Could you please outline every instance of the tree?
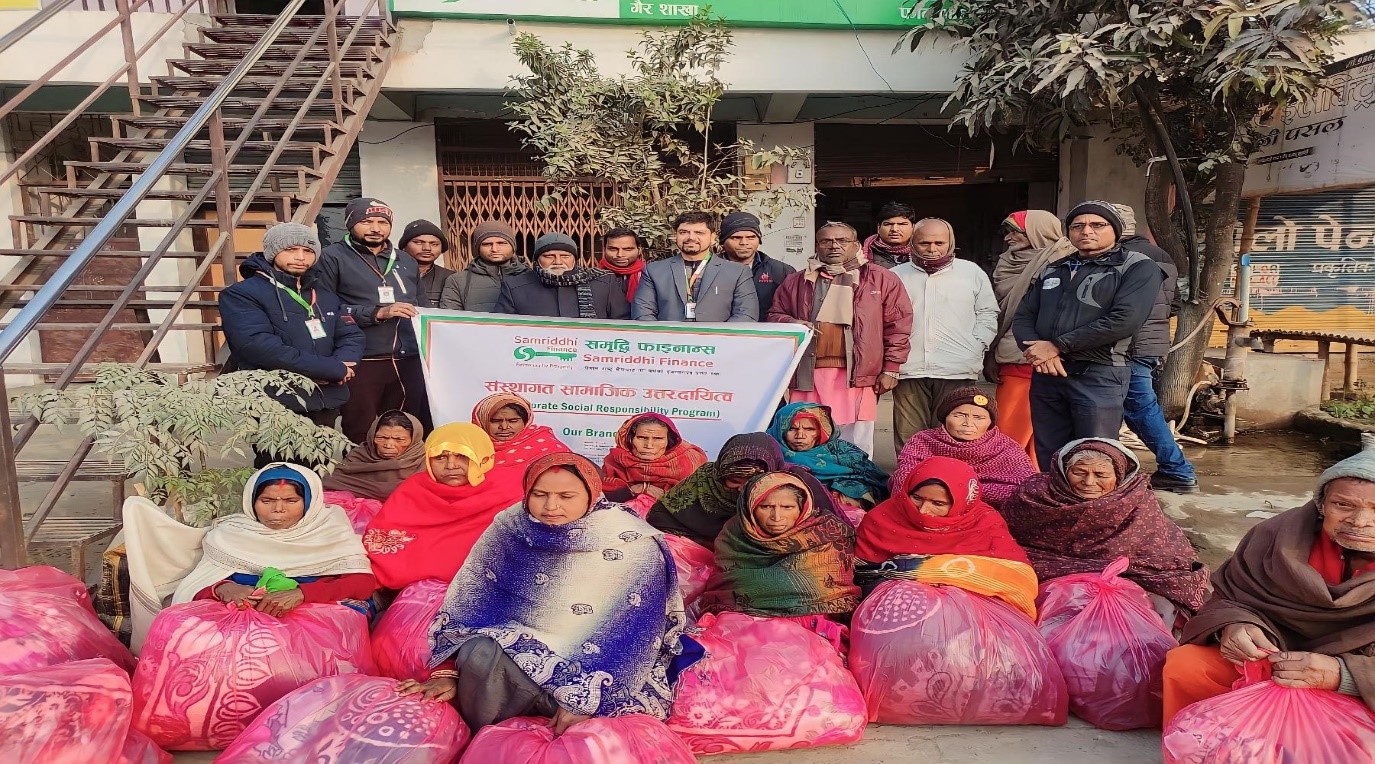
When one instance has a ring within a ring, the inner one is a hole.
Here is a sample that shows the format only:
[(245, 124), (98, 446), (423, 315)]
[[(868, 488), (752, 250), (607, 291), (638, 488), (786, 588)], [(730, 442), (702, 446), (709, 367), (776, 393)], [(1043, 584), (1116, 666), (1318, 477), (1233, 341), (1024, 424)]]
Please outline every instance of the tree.
[(761, 149), (748, 140), (713, 143), (711, 113), (726, 89), (718, 75), (733, 38), (725, 23), (702, 16), (674, 30), (644, 33), (637, 50), (627, 53), (632, 73), (616, 77), (600, 72), (592, 53), (565, 44), (555, 50), (529, 32), (518, 35), (513, 43), (516, 55), (531, 73), (515, 77), (510, 108), (525, 119), (511, 122), (512, 129), (525, 135), (524, 143), (539, 153), (545, 163), (544, 174), (564, 186), (544, 203), (556, 202), (563, 194), (580, 192), (573, 180), (590, 177), (611, 181), (618, 190), (620, 205), (604, 207), (599, 215), (604, 227), (628, 226), (648, 238), (653, 249), (664, 250), (671, 242), (670, 219), (682, 212), (699, 209), (720, 215), (749, 205), (767, 222), (787, 208), (810, 208), (816, 192), (777, 188), (750, 192), (740, 172), (743, 161), (758, 169), (809, 159), (808, 151), (794, 148)]
[(1094, 121), (1107, 120), (1119, 128), (1129, 154), (1140, 163), (1163, 157), (1165, 168), (1149, 175), (1144, 217), (1160, 246), (1170, 253), (1188, 279), (1188, 292), (1178, 313), (1177, 343), (1203, 325), (1184, 346), (1171, 355), (1162, 379), (1162, 402), (1171, 416), (1182, 408), (1207, 345), (1215, 304), (1235, 263), (1235, 232), (1246, 167), (1261, 126), (1288, 104), (1319, 93), (1334, 41), (1351, 26), (1343, 14), (1349, 3), (1290, 0), (921, 0), (931, 23), (906, 35), (913, 51), (924, 40), (950, 33), (966, 43), (971, 54), (949, 102), (960, 106), (953, 123), (975, 130), (1024, 125), (1024, 140), (1042, 148), (1053, 148)]

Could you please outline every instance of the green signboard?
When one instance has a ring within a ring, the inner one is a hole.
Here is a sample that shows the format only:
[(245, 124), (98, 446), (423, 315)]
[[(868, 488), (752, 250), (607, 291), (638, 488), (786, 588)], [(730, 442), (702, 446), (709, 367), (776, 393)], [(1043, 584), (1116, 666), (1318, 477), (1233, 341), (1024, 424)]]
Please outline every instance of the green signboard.
[(595, 23), (614, 23), (656, 26), (685, 23), (704, 10), (735, 25), (769, 27), (903, 29), (922, 24), (932, 0), (698, 0), (694, 2), (667, 2), (643, 0), (390, 0), (393, 13), (400, 16), (528, 20)]

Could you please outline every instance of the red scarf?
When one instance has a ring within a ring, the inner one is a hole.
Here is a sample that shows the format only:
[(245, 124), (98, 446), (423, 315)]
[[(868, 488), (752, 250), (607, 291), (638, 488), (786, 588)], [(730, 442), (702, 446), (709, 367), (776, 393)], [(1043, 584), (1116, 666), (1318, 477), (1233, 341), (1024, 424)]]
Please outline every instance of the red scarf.
[(878, 235), (874, 234), (870, 236), (863, 242), (862, 249), (871, 262), (876, 262), (879, 254), (900, 264), (914, 259), (910, 243), (905, 246), (895, 247), (884, 242)]
[(1351, 574), (1347, 575), (1346, 551), (1324, 531), (1320, 529), (1308, 558), (1308, 563), (1319, 572), (1328, 586), (1338, 586), (1356, 576), (1366, 572), (1375, 572), (1375, 561), (1358, 567), (1352, 566)]
[[(663, 415), (648, 412), (631, 418), (624, 423), (617, 434), (616, 445), (605, 458), (603, 466), (605, 490), (609, 491), (645, 483), (667, 491), (684, 480), (708, 461), (706, 454), (696, 445), (684, 441), (673, 422)], [(646, 461), (635, 456), (631, 449), (631, 439), (635, 426), (644, 421), (650, 421), (666, 426), (669, 431), (669, 444), (665, 454), (655, 459)]]
[(909, 262), (929, 275), (934, 274), (950, 265), (955, 258), (954, 254), (950, 253), (939, 258), (931, 259), (924, 258), (916, 255), (912, 256)]
[(629, 276), (627, 287), (627, 298), (632, 300), (636, 292), (645, 263), (644, 258), (637, 258), (630, 266), (622, 267), (615, 266), (604, 257), (599, 260), (598, 267), (620, 276)]
[[(980, 499), (980, 487), (974, 469), (956, 459), (932, 456), (909, 474), (900, 491), (868, 512), (859, 526), (855, 553), (862, 561), (881, 563), (901, 554), (933, 555), (938, 554), (953, 554), (989, 557), (1030, 564), (1026, 553), (1015, 541), (999, 513)], [(937, 480), (947, 488), (952, 498), (952, 506), (947, 517), (923, 516), (908, 494), (927, 480)]]

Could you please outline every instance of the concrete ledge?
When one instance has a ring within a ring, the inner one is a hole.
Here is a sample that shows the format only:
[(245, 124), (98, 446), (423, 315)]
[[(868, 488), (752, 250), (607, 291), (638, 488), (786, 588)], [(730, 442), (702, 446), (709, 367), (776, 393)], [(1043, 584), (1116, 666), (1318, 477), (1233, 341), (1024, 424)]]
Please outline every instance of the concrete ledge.
[(1309, 407), (1295, 414), (1294, 426), (1297, 430), (1335, 441), (1356, 448), (1360, 447), (1363, 435), (1375, 436), (1375, 424), (1367, 424), (1334, 417), (1318, 407)]

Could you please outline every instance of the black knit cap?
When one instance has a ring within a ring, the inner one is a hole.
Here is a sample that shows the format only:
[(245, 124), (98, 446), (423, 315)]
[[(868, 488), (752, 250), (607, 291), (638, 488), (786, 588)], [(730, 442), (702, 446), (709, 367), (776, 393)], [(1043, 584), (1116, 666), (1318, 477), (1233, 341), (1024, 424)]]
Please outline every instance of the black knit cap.
[(367, 218), (376, 217), (384, 218), (388, 223), (393, 222), (393, 212), (390, 206), (380, 200), (369, 197), (362, 197), (350, 201), (345, 208), (345, 227), (349, 230)]
[(988, 413), (992, 424), (996, 425), (997, 419), (997, 405), (995, 399), (986, 391), (976, 386), (971, 385), (952, 390), (940, 401), (935, 411), (936, 417), (942, 424), (952, 411), (962, 405), (974, 405), (985, 409)]
[(762, 239), (761, 223), (759, 217), (747, 212), (733, 212), (723, 218), (720, 226), (719, 239), (724, 240), (736, 233), (744, 231), (753, 232)]
[(1124, 222), (1112, 203), (1098, 200), (1088, 200), (1075, 205), (1066, 216), (1064, 220), (1066, 231), (1074, 219), (1080, 215), (1087, 214), (1097, 215), (1105, 219), (1112, 227), (1118, 240), (1123, 236)]
[(409, 222), (405, 227), (397, 245), (399, 249), (404, 249), (410, 240), (418, 236), (427, 235), (435, 236), (441, 243), (441, 252), (448, 252), (450, 248), (449, 242), (443, 231), (435, 223), (422, 219)]

